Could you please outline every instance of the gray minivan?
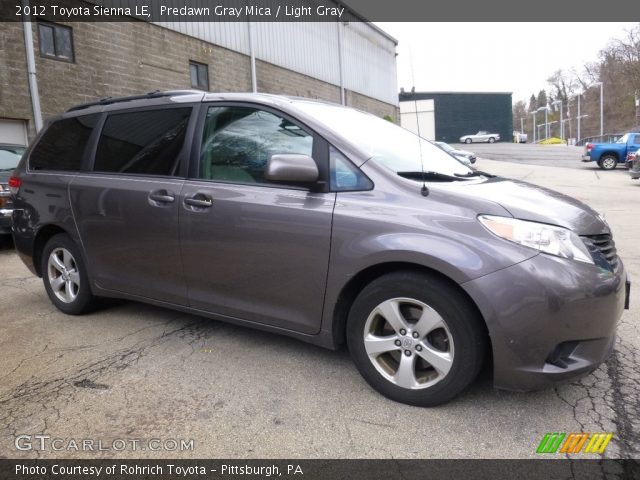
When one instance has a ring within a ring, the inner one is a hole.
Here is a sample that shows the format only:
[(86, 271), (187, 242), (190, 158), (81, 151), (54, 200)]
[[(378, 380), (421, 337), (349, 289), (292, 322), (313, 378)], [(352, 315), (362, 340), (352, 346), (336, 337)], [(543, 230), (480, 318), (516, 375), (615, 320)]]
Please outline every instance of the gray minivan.
[(176, 91), (105, 100), (76, 107), (52, 120), (27, 151), (9, 182), (14, 198), (13, 231), (17, 251), (33, 273), (42, 277), (49, 297), (59, 310), (74, 315), (91, 311), (98, 296), (136, 300), (282, 334), (332, 349), (346, 343), (360, 373), (372, 387), (391, 399), (414, 405), (433, 406), (451, 399), (471, 383), (489, 359), (496, 387), (526, 391), (593, 371), (613, 349), (616, 324), (628, 302), (630, 285), (607, 224), (594, 210), (576, 200), (544, 188), (472, 170), (431, 143), (387, 121), (353, 109), (310, 100), (258, 94), (214, 94), (190, 91)]

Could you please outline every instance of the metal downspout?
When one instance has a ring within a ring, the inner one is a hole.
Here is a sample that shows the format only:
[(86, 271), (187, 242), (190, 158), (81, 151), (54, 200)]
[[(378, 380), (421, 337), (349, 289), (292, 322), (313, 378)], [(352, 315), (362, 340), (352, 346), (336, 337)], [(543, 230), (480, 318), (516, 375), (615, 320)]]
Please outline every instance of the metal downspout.
[[(23, 14), (23, 21), (24, 39), (27, 62), (28, 81), (29, 85), (32, 107), (34, 123), (36, 133), (42, 129), (43, 125), (39, 94), (34, 53), (34, 46), (32, 32), (32, 23), (29, 15)], [(29, 5), (28, 0), (22, 0), (23, 12), (29, 9), (25, 8)]]

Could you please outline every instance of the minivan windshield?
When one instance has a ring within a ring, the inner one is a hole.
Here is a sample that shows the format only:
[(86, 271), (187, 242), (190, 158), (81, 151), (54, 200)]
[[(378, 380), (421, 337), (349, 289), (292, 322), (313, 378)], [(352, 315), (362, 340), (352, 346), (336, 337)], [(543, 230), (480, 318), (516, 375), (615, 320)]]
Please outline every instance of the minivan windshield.
[[(318, 120), (328, 128), (335, 131), (364, 151), (374, 161), (405, 177), (420, 181), (422, 177), (415, 173), (424, 171), (440, 174), (440, 180), (447, 177), (452, 180), (473, 175), (473, 171), (452, 156), (423, 138), (391, 122), (351, 108), (306, 101), (297, 101), (296, 107)], [(427, 181), (438, 176), (431, 175), (426, 177)], [(415, 175), (406, 175), (408, 172)]]

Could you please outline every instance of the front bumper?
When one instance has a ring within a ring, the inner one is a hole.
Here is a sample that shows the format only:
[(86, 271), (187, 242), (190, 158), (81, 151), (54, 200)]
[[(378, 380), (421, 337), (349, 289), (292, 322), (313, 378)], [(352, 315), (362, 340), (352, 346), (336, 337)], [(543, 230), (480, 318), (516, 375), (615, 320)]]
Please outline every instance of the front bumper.
[(598, 367), (611, 353), (615, 339), (616, 325), (623, 312), (627, 298), (627, 277), (621, 259), (615, 273), (591, 265), (542, 254), (520, 263), (461, 285), (476, 303), (484, 317), (489, 331), (493, 353), (495, 387), (521, 391), (538, 389), (588, 373)]
[(581, 156), (582, 162), (588, 162), (592, 161), (592, 160), (590, 156), (591, 155), (585, 154)]

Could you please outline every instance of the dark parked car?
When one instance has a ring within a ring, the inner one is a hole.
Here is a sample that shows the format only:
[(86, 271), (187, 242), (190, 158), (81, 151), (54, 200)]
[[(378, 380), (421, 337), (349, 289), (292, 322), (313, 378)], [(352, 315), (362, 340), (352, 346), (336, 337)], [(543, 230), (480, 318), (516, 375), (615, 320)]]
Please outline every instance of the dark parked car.
[(13, 207), (8, 182), (12, 172), (17, 166), (25, 150), (24, 146), (9, 144), (4, 144), (0, 143), (0, 235), (11, 235), (11, 222)]
[(536, 186), (471, 170), (427, 141), (391, 123), (352, 109), (313, 101), (258, 94), (209, 94), (187, 91), (108, 100), (76, 107), (50, 122), (24, 156), (10, 184), (15, 199), (14, 230), (15, 246), (27, 266), (44, 280), (44, 287), (55, 307), (68, 314), (88, 313), (99, 296), (137, 300), (282, 334), (332, 349), (346, 343), (361, 375), (377, 390), (391, 399), (415, 405), (433, 406), (453, 398), (472, 382), (490, 354), (496, 387), (523, 390), (538, 388), (591, 371), (606, 359), (614, 343), (616, 324), (628, 299), (629, 285), (622, 261), (618, 258), (609, 227), (595, 211), (576, 200)]

